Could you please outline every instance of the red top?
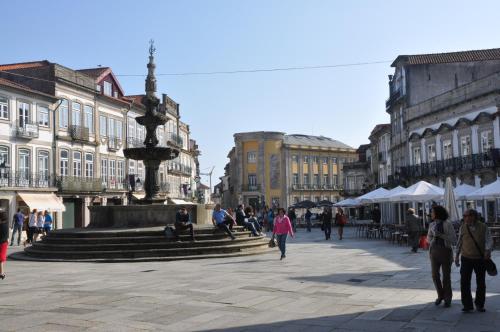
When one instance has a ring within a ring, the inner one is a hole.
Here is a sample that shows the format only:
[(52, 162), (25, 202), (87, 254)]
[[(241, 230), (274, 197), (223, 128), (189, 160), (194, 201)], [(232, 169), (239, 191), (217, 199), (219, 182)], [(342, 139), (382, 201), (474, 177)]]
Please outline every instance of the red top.
[(275, 219), (274, 222), (273, 233), (278, 234), (289, 234), (293, 237), (294, 235), (291, 223), (289, 218), (285, 215), (281, 218), (278, 214)]

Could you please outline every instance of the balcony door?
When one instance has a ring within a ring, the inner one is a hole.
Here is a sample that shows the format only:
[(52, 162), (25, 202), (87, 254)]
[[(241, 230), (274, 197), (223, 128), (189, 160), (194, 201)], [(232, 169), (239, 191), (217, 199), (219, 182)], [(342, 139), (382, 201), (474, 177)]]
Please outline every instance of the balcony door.
[(25, 149), (20, 149), (19, 152), (18, 169), (19, 175), (18, 173), (19, 185), (22, 186), (27, 186), (29, 185), (30, 173), (30, 151)]
[(25, 127), (26, 124), (29, 124), (30, 114), (30, 109), (28, 104), (26, 103), (21, 102), (20, 104), (19, 102), (19, 127)]
[(43, 187), (47, 187), (48, 185), (49, 173), (49, 153), (46, 151), (39, 151), (38, 154), (38, 179), (39, 185)]

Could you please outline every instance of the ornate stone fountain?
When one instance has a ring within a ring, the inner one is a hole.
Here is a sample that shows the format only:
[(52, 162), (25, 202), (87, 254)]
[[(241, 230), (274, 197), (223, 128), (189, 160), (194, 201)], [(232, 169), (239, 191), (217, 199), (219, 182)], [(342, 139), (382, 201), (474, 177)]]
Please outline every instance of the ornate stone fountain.
[(166, 200), (158, 195), (159, 189), (158, 169), (161, 162), (165, 160), (170, 160), (176, 158), (180, 150), (172, 147), (157, 147), (159, 142), (156, 136), (156, 128), (161, 125), (164, 125), (168, 120), (165, 114), (165, 110), (159, 110), (160, 101), (156, 96), (156, 79), (154, 74), (155, 68), (154, 58), (155, 48), (151, 40), (149, 51), (148, 73), (145, 84), (146, 95), (142, 101), (146, 108), (146, 115), (135, 118), (138, 123), (146, 128), (146, 135), (144, 143), (145, 147), (123, 149), (126, 158), (143, 161), (145, 166), (145, 181), (144, 185), (145, 191), (145, 197), (138, 202), (145, 204), (161, 204)]

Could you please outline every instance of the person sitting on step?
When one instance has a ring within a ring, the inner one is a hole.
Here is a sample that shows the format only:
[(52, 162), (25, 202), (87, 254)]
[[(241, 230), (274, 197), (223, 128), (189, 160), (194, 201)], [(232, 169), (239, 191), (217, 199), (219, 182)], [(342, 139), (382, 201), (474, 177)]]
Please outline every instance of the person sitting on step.
[(189, 214), (186, 208), (182, 206), (176, 214), (175, 226), (176, 227), (171, 229), (177, 241), (180, 241), (180, 233), (188, 229), (190, 230), (191, 240), (191, 241), (195, 241), (194, 234), (194, 228)]
[(223, 209), (221, 209), (221, 205), (217, 203), (212, 214), (212, 222), (214, 226), (222, 230), (228, 234), (231, 238), (233, 241), (236, 238), (231, 230), (232, 229), (232, 225), (234, 220), (232, 216)]
[(239, 204), (236, 213), (236, 223), (238, 226), (242, 226), (249, 230), (255, 236), (259, 236), (259, 234), (256, 229), (254, 224), (249, 222), (248, 219), (245, 214), (244, 209), (244, 204)]

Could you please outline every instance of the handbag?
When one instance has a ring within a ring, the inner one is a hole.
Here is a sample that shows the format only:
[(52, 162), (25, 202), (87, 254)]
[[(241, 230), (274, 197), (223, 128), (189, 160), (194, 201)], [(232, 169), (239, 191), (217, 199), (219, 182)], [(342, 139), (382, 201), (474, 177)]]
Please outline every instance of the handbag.
[(274, 236), (273, 234), (273, 236), (270, 240), (268, 244), (269, 247), (272, 248), (276, 247), (277, 246), (277, 242)]
[[(495, 264), (490, 257), (489, 259), (483, 259), (485, 264), (486, 272), (491, 276), (495, 276), (498, 274), (496, 265)], [(467, 230), (468, 230), (469, 234), (473, 240), (473, 241), (481, 256), (484, 257), (484, 253), (483, 253), (475, 239), (470, 230), (468, 226), (466, 226)]]

